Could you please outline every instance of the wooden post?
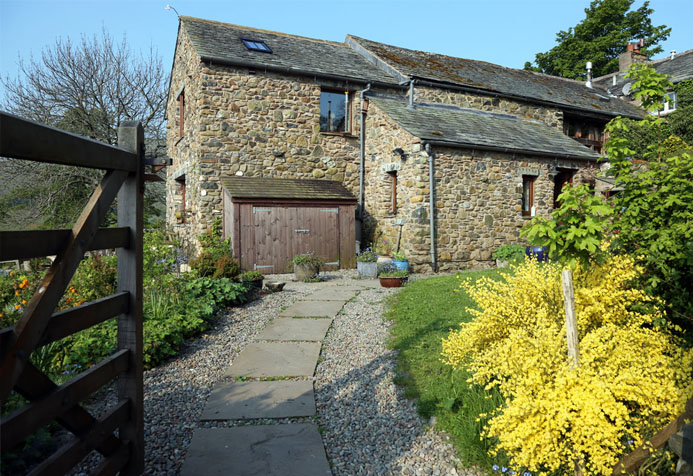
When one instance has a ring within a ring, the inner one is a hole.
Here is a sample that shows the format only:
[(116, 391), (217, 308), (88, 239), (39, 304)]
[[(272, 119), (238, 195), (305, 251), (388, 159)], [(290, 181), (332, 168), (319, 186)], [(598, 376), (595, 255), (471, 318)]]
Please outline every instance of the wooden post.
[(566, 328), (567, 336), (568, 356), (573, 367), (578, 367), (579, 363), (578, 331), (575, 310), (574, 292), (572, 272), (569, 268), (562, 271), (562, 284), (564, 299), (564, 303), (566, 318)]
[(129, 349), (129, 369), (118, 378), (118, 391), (119, 399), (128, 399), (130, 403), (130, 418), (119, 427), (119, 435), (122, 440), (128, 443), (130, 456), (128, 462), (119, 474), (131, 476), (142, 474), (144, 466), (143, 372), (143, 317), (142, 313), (143, 285), (142, 273), (143, 261), (143, 200), (144, 142), (143, 127), (139, 122), (127, 121), (118, 128), (118, 147), (138, 155), (139, 164), (135, 171), (130, 173), (123, 184), (118, 195), (118, 227), (129, 227), (130, 240), (128, 248), (118, 248), (118, 291), (125, 291), (129, 293), (129, 312), (118, 316), (118, 350)]
[[(562, 272), (562, 286), (564, 298), (564, 305), (566, 317), (566, 326), (568, 357), (572, 368), (577, 368), (579, 365), (579, 356), (578, 333), (575, 309), (574, 290), (572, 275), (572, 270), (565, 268)], [(584, 475), (584, 461), (582, 457), (578, 457), (574, 463), (574, 476), (580, 476)]]

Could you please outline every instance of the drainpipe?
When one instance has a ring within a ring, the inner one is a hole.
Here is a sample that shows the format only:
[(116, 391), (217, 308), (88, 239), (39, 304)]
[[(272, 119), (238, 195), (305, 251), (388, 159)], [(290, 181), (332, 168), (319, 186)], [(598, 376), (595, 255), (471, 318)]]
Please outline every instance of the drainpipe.
[(366, 89), (362, 90), (359, 95), (360, 97), (361, 110), (360, 119), (360, 159), (359, 182), (359, 211), (358, 215), (362, 222), (364, 215), (364, 192), (365, 156), (365, 119), (368, 107), (364, 97), (367, 92), (371, 89), (371, 83), (368, 83)]
[(425, 150), (428, 155), (429, 171), (429, 202), (430, 208), (429, 212), (430, 232), (430, 243), (431, 265), (434, 272), (438, 272), (438, 266), (436, 256), (435, 224), (434, 215), (435, 210), (434, 177), (435, 170), (434, 169), (434, 157), (429, 143), (425, 143)]

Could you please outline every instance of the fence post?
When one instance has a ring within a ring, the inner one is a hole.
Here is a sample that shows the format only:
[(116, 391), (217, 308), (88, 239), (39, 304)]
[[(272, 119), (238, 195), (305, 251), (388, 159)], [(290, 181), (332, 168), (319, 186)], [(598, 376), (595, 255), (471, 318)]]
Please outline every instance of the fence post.
[(142, 273), (143, 261), (143, 202), (144, 136), (141, 122), (127, 121), (122, 123), (118, 129), (118, 147), (138, 155), (139, 165), (136, 171), (129, 174), (118, 194), (118, 227), (129, 227), (129, 247), (118, 249), (118, 291), (127, 291), (129, 295), (129, 312), (118, 317), (118, 349), (128, 349), (130, 353), (128, 370), (118, 378), (118, 398), (130, 400), (131, 417), (119, 427), (119, 437), (128, 444), (130, 455), (127, 465), (121, 470), (120, 474), (130, 476), (142, 474), (144, 467), (144, 423), (143, 400), (143, 317), (142, 313), (143, 285)]

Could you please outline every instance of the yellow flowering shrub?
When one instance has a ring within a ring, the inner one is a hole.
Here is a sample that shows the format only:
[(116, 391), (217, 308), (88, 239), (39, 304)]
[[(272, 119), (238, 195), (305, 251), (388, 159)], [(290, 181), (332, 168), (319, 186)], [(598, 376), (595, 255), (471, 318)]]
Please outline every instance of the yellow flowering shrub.
[(472, 372), (472, 382), (488, 387), (497, 387), (507, 401), (492, 414), (485, 427), (485, 434), (496, 439), (497, 447), (508, 454), (514, 467), (524, 467), (537, 474), (555, 471), (571, 474), (574, 462), (581, 461), (589, 475), (608, 475), (630, 444), (637, 445), (680, 413), (693, 390), (693, 351), (686, 349), (667, 330), (656, 324), (663, 317), (660, 304), (641, 290), (631, 288), (628, 284), (642, 272), (631, 257), (616, 256), (601, 265), (573, 271), (580, 356), (580, 367), (572, 369), (568, 363), (564, 309), (559, 266), (529, 260), (518, 266), (501, 281), (482, 279), (473, 284), (460, 282), (479, 307), (468, 310), (476, 317), (443, 339), (443, 361), (454, 367), (465, 367)]

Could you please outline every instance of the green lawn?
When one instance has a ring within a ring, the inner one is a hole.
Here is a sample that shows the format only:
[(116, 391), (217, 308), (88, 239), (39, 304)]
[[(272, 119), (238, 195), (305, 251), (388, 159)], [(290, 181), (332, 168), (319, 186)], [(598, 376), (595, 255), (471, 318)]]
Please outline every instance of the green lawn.
[[(398, 351), (398, 372), (395, 383), (404, 387), (406, 396), (416, 401), (420, 413), (426, 417), (436, 416), (436, 425), (450, 435), (460, 457), (466, 465), (477, 464), (489, 470), (493, 464), (504, 465), (508, 462), (500, 458), (491, 459), (487, 454), (490, 442), (479, 438), (482, 422), (477, 421), (479, 413), (489, 413), (503, 401), (496, 392), (488, 392), (477, 386), (470, 385), (466, 381), (469, 376), (466, 372), (454, 370), (441, 362), (441, 340), (461, 323), (473, 319), (465, 309), (474, 305), (469, 296), (462, 290), (455, 292), (460, 281), (454, 276), (444, 276), (411, 282), (393, 298), (387, 317), (393, 322), (390, 346)], [(500, 280), (500, 273), (496, 270), (461, 273), (461, 276), (477, 279), (485, 276)]]

